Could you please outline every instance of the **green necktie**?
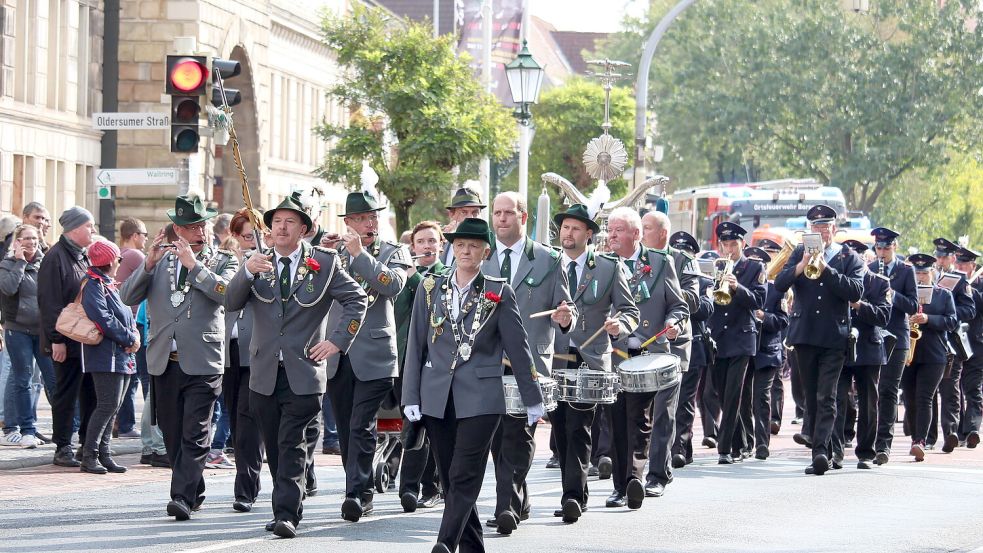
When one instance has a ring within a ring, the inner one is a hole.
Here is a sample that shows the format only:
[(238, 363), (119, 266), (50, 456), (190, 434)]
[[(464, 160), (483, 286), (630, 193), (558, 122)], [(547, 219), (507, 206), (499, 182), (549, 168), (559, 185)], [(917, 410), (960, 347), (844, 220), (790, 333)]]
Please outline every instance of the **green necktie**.
[(183, 265), (182, 265), (179, 273), (179, 277), (177, 287), (179, 290), (184, 288), (186, 281), (188, 273), (188, 269)]
[(635, 265), (635, 261), (631, 259), (625, 259), (624, 261), (626, 265), (629, 269), (629, 272), (633, 274), (634, 273)]
[(290, 267), (291, 259), (288, 257), (281, 257), (280, 262), (283, 266), (280, 275), (280, 282), (281, 298), (285, 299), (289, 296), (291, 280)]
[(501, 264), (501, 277), (505, 278), (507, 283), (511, 283), (511, 255), (512, 251), (510, 248), (506, 248), (503, 252), (505, 256)]
[(569, 280), (569, 287), (571, 298), (576, 294), (577, 286), (577, 261), (571, 261), (568, 265), (567, 271)]

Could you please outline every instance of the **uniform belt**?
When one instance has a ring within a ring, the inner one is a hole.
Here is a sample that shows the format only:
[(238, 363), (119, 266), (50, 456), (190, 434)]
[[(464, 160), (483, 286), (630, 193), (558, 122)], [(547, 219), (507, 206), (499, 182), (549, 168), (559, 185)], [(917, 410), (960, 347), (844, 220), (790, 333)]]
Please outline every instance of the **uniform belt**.
[(173, 351), (169, 353), (169, 358), (168, 356), (169, 361), (178, 362), (179, 360), (178, 353), (177, 351)]

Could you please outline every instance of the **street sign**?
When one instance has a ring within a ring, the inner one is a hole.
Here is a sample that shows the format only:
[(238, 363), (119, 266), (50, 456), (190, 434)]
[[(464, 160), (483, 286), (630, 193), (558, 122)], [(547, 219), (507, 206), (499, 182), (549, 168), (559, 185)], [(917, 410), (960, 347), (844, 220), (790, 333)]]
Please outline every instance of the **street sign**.
[(163, 185), (177, 184), (179, 171), (175, 168), (132, 168), (130, 169), (103, 169), (98, 171), (96, 179), (99, 184), (105, 186)]
[(170, 126), (170, 118), (168, 114), (155, 112), (133, 113), (109, 112), (99, 112), (92, 115), (93, 127), (100, 130), (135, 130), (168, 129)]

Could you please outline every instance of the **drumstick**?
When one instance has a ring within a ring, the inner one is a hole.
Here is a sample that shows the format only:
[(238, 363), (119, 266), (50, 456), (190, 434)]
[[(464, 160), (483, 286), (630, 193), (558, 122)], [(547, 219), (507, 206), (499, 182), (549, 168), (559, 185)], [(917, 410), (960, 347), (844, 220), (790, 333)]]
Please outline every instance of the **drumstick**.
[(570, 362), (572, 361), (576, 361), (576, 356), (567, 354), (554, 353), (554, 358), (561, 360)]
[(640, 349), (645, 349), (645, 348), (667, 332), (674, 325), (667, 325), (664, 329), (641, 344)]
[[(588, 345), (594, 340), (605, 330), (605, 326), (603, 325), (593, 334), (584, 342), (580, 345), (578, 349), (582, 349)], [(613, 318), (617, 318), (621, 315), (620, 311), (614, 314)]]
[(624, 359), (628, 359), (630, 356), (625, 352), (617, 348), (613, 348), (613, 352), (618, 355)]
[(531, 319), (548, 316), (551, 315), (557, 311), (559, 310), (557, 309), (549, 309), (551, 310), (547, 310), (531, 314), (529, 317)]

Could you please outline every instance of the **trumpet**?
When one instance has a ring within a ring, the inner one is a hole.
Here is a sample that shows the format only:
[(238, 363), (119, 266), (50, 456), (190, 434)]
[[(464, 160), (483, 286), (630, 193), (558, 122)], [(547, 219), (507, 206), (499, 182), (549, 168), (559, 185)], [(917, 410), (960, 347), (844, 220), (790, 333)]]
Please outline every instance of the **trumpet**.
[(818, 251), (811, 254), (810, 260), (804, 271), (804, 275), (808, 278), (814, 280), (819, 279), (825, 268), (826, 264), (823, 258), (823, 251)]
[(782, 245), (781, 251), (775, 255), (767, 268), (768, 280), (775, 280), (792, 254), (796, 246), (791, 239), (786, 239)]
[[(732, 273), (734, 264), (732, 260), (729, 259), (725, 260), (717, 260), (715, 263), (717, 286), (712, 292), (712, 297), (715, 304), (723, 306), (729, 305), (732, 301), (732, 297), (729, 290), (729, 286), (724, 282), (724, 277)], [(722, 268), (720, 262), (724, 261)]]

